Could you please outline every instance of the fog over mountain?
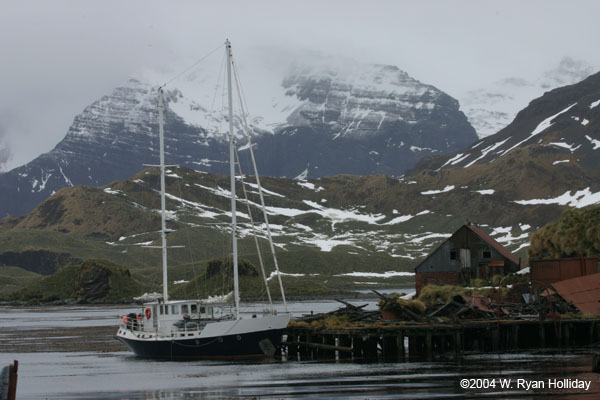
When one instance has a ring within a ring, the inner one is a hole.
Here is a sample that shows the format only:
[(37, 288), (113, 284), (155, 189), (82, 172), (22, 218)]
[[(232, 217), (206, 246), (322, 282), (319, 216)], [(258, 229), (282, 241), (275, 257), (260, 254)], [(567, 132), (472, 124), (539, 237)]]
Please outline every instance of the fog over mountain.
[[(122, 2), (113, 0), (80, 2), (61, 0), (37, 2), (33, 8), (29, 2), (5, 0), (0, 18), (0, 51), (3, 55), (2, 74), (0, 78), (0, 118), (5, 134), (0, 140), (3, 156), (0, 160), (0, 169), (8, 170), (28, 162), (53, 148), (64, 136), (74, 119), (85, 107), (133, 77), (138, 77), (149, 69), (174, 76), (228, 38), (232, 40), (242, 64), (253, 57), (270, 57), (270, 69), (278, 69), (281, 52), (297, 54), (307, 51), (350, 58), (366, 64), (395, 65), (415, 79), (431, 85), (462, 101), (462, 94), (508, 77), (518, 77), (531, 82), (558, 63), (565, 55), (600, 68), (600, 54), (595, 50), (600, 28), (595, 19), (600, 11), (600, 2), (581, 0), (574, 5), (563, 1), (539, 0), (520, 2), (461, 0), (454, 2), (380, 1), (373, 5), (357, 0), (333, 0), (323, 3), (298, 3), (264, 0), (253, 2), (230, 0), (216, 3), (184, 2), (176, 5), (156, 0)], [(246, 93), (248, 99), (261, 96), (248, 87)]]
[(495, 134), (512, 122), (518, 111), (526, 107), (530, 101), (540, 96), (545, 92), (559, 87), (578, 83), (597, 71), (593, 66), (583, 60), (576, 60), (568, 56), (562, 58), (557, 66), (547, 70), (534, 79), (528, 79), (516, 76), (504, 78), (477, 89), (473, 89), (458, 95), (462, 110), (468, 117), (469, 121), (476, 130), (480, 138)]

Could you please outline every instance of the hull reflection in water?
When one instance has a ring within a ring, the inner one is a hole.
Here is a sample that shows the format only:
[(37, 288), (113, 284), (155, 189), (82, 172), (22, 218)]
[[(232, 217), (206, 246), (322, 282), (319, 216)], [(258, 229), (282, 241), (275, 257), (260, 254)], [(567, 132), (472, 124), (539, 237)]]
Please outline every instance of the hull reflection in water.
[[(53, 398), (70, 399), (119, 399), (123, 398), (158, 399), (200, 398), (205, 399), (239, 398), (358, 399), (372, 398), (381, 399), (416, 399), (447, 398), (538, 399), (560, 394), (560, 398), (596, 399), (600, 393), (599, 375), (590, 373), (590, 357), (582, 353), (566, 355), (554, 354), (541, 355), (537, 354), (488, 355), (484, 357), (466, 357), (459, 362), (407, 363), (364, 363), (266, 362), (240, 362), (204, 361), (176, 362), (140, 359), (124, 353), (95, 354), (89, 353), (28, 353), (20, 355), (19, 399)], [(559, 392), (548, 390), (525, 390), (514, 387), (509, 390), (496, 389), (462, 389), (459, 381), (464, 378), (545, 380), (553, 378), (562, 379), (566, 378), (592, 380), (590, 391), (570, 390)]]

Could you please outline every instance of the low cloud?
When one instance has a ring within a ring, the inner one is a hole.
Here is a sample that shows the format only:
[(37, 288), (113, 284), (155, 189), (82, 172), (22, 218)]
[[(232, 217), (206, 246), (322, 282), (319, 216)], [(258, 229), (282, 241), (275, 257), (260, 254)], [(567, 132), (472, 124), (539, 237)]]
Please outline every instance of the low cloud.
[(5, 172), (6, 168), (6, 164), (12, 159), (13, 155), (10, 149), (7, 139), (7, 130), (5, 126), (0, 122), (0, 173)]

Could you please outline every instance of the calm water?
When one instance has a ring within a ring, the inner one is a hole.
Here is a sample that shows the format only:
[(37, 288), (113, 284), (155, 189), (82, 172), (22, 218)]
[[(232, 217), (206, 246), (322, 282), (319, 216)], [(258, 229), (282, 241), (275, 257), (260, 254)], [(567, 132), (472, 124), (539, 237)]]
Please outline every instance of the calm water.
[[(19, 379), (17, 395), (19, 399), (180, 399), (246, 398), (277, 399), (281, 398), (342, 399), (489, 398), (542, 398), (549, 397), (593, 399), (600, 397), (600, 376), (591, 372), (591, 357), (588, 350), (582, 349), (561, 353), (533, 352), (510, 354), (469, 355), (457, 360), (448, 359), (431, 362), (384, 363), (288, 361), (239, 362), (205, 361), (176, 362), (141, 360), (112, 345), (111, 332), (118, 323), (118, 315), (128, 312), (128, 308), (70, 307), (53, 307), (44, 309), (26, 308), (0, 308), (0, 367), (19, 359)], [(289, 305), (295, 315), (333, 310), (340, 305), (335, 302), (297, 302)], [(589, 390), (572, 388), (561, 390), (532, 387), (540, 382), (548, 386), (549, 380), (591, 382)], [(474, 386), (495, 378), (496, 388), (462, 389), (459, 382), (464, 378), (473, 379)], [(74, 351), (57, 351), (55, 347), (61, 340), (75, 343)], [(100, 335), (107, 345), (88, 352), (87, 341), (97, 341)], [(21, 345), (15, 353), (18, 339), (37, 344), (35, 352)], [(498, 379), (511, 379), (511, 388), (500, 389)], [(250, 313), (263, 308), (259, 305), (246, 308)], [(531, 385), (530, 389), (516, 385), (519, 378), (523, 385)], [(78, 341), (82, 342), (81, 351), (76, 350)], [(353, 304), (363, 304), (367, 301), (357, 301)], [(376, 306), (372, 301), (368, 308)]]

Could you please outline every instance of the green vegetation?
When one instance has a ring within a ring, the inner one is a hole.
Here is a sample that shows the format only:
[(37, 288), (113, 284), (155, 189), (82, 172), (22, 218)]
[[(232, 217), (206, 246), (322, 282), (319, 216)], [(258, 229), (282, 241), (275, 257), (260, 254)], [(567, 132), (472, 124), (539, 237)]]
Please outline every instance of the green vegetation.
[[(198, 276), (187, 283), (176, 285), (170, 291), (170, 297), (175, 299), (194, 298), (205, 298), (209, 296), (223, 295), (233, 291), (233, 284), (231, 258), (226, 259), (212, 259), (207, 264), (206, 273)], [(262, 275), (252, 263), (244, 259), (239, 259), (239, 275), (240, 295), (245, 298), (267, 299), (267, 293)], [(283, 276), (282, 281), (287, 296), (301, 296), (306, 297), (327, 295), (341, 292), (325, 285), (316, 277), (297, 277)], [(274, 298), (281, 298), (278, 280), (274, 278), (268, 281), (270, 294)]]
[(400, 314), (406, 309), (417, 315), (421, 315), (425, 311), (426, 307), (424, 303), (418, 299), (408, 300), (402, 299), (399, 294), (393, 294), (390, 298), (386, 299), (381, 299), (378, 303), (379, 309), (382, 311), (386, 311)]
[(23, 268), (3, 266), (5, 267), (0, 267), (0, 298), (4, 298), (11, 293), (30, 285), (44, 277), (36, 273), (24, 270)]
[(7, 296), (6, 300), (13, 301), (39, 302), (68, 301), (83, 303), (110, 303), (131, 302), (132, 297), (142, 295), (148, 289), (131, 277), (129, 270), (107, 261), (99, 260), (88, 260), (81, 265), (65, 267), (53, 275), (36, 281), (32, 284)]
[(589, 206), (589, 207), (578, 209), (568, 209), (564, 211), (559, 220), (555, 223), (544, 226), (543, 228), (531, 235), (530, 239), (531, 245), (528, 251), (528, 257), (535, 259), (577, 257), (580, 255), (587, 257), (598, 257), (600, 254), (600, 206)]
[[(427, 306), (428, 306), (438, 303), (445, 303), (450, 301), (455, 295), (466, 295), (471, 296), (480, 295), (490, 297), (496, 296), (498, 292), (498, 288), (468, 288), (460, 286), (448, 285), (439, 286), (437, 285), (427, 285), (421, 289), (418, 299)], [(501, 287), (503, 297), (508, 293), (509, 289), (505, 287)]]

